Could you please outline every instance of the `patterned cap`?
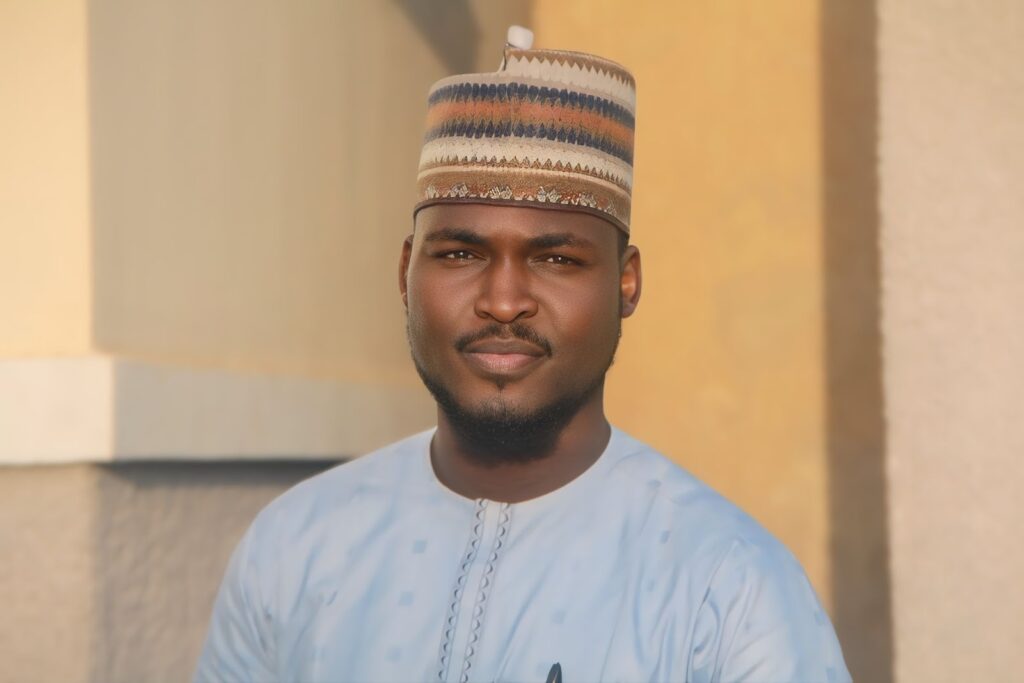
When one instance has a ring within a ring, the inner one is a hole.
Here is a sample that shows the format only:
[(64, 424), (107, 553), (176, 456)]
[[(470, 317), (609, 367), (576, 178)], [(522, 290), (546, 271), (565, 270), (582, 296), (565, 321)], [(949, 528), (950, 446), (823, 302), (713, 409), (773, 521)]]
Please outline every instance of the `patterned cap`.
[(457, 202), (531, 206), (589, 212), (606, 219), (628, 234), (631, 202), (635, 104), (635, 80), (624, 67), (600, 57), (579, 52), (526, 49), (509, 43), (500, 69), (493, 73), (456, 75), (440, 80), (430, 88), (425, 138), (420, 160), (415, 211), (432, 204)]

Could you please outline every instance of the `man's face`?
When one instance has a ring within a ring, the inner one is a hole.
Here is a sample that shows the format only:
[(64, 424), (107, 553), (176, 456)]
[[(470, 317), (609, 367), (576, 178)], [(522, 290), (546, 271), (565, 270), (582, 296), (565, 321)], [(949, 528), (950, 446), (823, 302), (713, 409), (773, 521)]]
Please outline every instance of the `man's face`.
[(438, 387), (468, 415), (531, 415), (599, 388), (616, 349), (622, 318), (632, 314), (639, 296), (639, 255), (632, 246), (620, 255), (618, 231), (608, 221), (580, 212), (475, 204), (439, 204), (419, 211), (413, 236), (404, 245), (400, 279), (408, 314), (408, 330), (413, 358), (428, 387), (437, 395)]

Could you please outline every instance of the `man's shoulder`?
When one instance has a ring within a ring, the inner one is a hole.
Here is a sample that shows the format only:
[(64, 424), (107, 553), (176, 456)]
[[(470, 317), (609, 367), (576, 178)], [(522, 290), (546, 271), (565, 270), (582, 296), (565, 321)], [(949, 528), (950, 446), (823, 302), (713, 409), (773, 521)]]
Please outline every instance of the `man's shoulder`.
[(686, 469), (651, 446), (620, 431), (618, 435), (620, 454), (612, 468), (612, 476), (624, 482), (624, 487), (632, 496), (651, 497), (657, 513), (666, 526), (677, 529), (676, 537), (690, 544), (700, 538), (700, 544), (709, 550), (716, 546), (721, 556), (743, 554), (753, 561), (754, 557), (780, 559), (793, 558), (788, 549), (755, 519), (736, 503), (730, 500)]
[(403, 486), (414, 484), (419, 457), (425, 458), (434, 429), (430, 429), (407, 437), (366, 454), (341, 463), (296, 484), (276, 497), (259, 512), (252, 524), (251, 533), (257, 536), (276, 535), (289, 532), (294, 525), (306, 525), (315, 518), (331, 518), (338, 514), (344, 514), (350, 506), (371, 503), (375, 500), (386, 500), (400, 493)]
[(760, 596), (757, 611), (779, 615), (799, 625), (800, 637), (815, 643), (822, 639), (823, 647), (838, 650), (828, 621), (799, 561), (787, 547), (748, 513), (696, 477), (649, 446), (628, 436), (619, 441), (624, 446), (612, 472), (621, 480), (628, 479), (631, 484), (619, 487), (634, 493), (646, 487), (650, 509), (645, 511), (645, 546), (653, 559), (670, 564), (683, 563), (700, 575), (704, 599), (713, 603), (713, 610), (726, 603), (732, 604), (742, 596)]

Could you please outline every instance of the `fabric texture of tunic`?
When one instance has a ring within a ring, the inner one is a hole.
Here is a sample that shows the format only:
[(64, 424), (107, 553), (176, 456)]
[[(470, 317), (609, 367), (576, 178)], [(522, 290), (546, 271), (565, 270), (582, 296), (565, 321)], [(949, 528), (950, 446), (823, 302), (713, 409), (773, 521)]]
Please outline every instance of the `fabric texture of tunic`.
[(607, 448), (591, 467), (564, 487), (540, 497), (514, 504), (464, 498), (443, 486), (434, 475), (429, 453), (432, 429), (303, 481), (268, 505), (257, 517), (235, 550), (218, 595), (195, 681), (407, 681), (411, 682), (544, 681), (556, 662), (566, 683), (656, 681), (850, 681), (835, 634), (803, 571), (791, 553), (746, 514), (649, 447), (614, 428)]

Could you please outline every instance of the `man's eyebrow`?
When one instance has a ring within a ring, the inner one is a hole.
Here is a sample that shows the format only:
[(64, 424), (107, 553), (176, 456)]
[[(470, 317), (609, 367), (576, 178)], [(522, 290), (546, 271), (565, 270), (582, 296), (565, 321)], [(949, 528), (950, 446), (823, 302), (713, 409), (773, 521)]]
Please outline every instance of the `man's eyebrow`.
[(566, 247), (592, 247), (593, 243), (589, 240), (583, 237), (570, 233), (548, 233), (530, 239), (528, 243), (531, 248), (538, 249)]
[(424, 237), (425, 242), (450, 241), (454, 241), (474, 245), (486, 245), (487, 241), (483, 236), (469, 229), (461, 228), (448, 227), (434, 231)]

